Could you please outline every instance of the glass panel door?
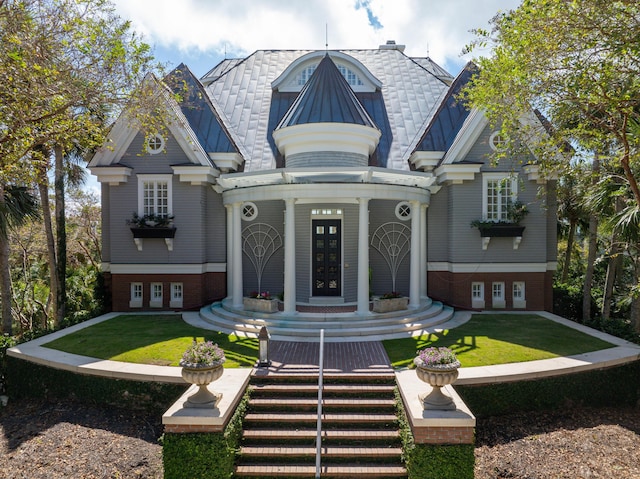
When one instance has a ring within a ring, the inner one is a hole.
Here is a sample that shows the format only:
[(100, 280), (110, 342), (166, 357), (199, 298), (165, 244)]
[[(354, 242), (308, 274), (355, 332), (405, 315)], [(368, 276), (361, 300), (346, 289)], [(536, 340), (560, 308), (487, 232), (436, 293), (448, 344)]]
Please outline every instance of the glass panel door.
[(312, 296), (341, 296), (341, 220), (337, 219), (328, 219), (326, 220), (312, 220), (312, 277)]

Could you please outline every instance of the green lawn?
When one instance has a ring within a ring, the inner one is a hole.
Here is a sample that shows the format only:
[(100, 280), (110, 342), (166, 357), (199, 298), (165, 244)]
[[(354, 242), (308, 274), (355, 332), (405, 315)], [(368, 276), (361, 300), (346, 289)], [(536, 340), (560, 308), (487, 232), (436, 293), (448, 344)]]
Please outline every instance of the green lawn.
[(470, 321), (459, 327), (441, 332), (414, 338), (382, 341), (393, 367), (402, 367), (411, 366), (417, 350), (432, 346), (449, 347), (456, 353), (463, 367), (470, 367), (520, 362), (574, 355), (614, 347), (611, 344), (537, 315), (505, 314), (475, 314)]
[(227, 368), (252, 367), (258, 359), (258, 339), (239, 338), (234, 335), (229, 335), (190, 326), (182, 320), (180, 315), (122, 315), (60, 338), (44, 345), (46, 347), (71, 353), (103, 359), (145, 364), (177, 366), (182, 354), (196, 337), (198, 341), (210, 340), (218, 344), (225, 352)]

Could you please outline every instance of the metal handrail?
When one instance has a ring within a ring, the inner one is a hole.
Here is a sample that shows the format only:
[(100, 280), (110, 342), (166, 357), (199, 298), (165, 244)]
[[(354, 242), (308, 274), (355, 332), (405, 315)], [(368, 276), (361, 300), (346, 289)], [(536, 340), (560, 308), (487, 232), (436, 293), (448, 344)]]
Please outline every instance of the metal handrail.
[(321, 472), (321, 461), (322, 431), (322, 405), (323, 383), (324, 344), (324, 329), (320, 329), (319, 357), (319, 369), (318, 390), (317, 423), (316, 452), (316, 471), (315, 478), (319, 479)]

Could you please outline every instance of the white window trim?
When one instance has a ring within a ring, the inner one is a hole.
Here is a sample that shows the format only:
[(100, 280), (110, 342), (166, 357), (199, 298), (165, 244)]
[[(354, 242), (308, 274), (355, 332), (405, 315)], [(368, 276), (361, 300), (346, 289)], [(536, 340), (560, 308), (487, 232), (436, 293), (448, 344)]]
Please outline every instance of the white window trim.
[[(159, 282), (151, 282), (150, 285), (150, 297), (149, 306), (153, 308), (161, 308), (163, 305), (163, 297), (164, 293), (163, 288), (163, 283)], [(154, 296), (154, 286), (160, 285), (160, 298)]]
[[(512, 289), (513, 307), (515, 309), (522, 309), (526, 308), (526, 285), (524, 281), (514, 281), (512, 285)], [(520, 285), (521, 293), (522, 291), (522, 296), (517, 298), (515, 292), (516, 285)]]
[(501, 172), (499, 173), (484, 173), (483, 176), (482, 192), (483, 196), (482, 201), (482, 216), (485, 221), (488, 217), (488, 185), (489, 181), (501, 180), (500, 181), (508, 179), (511, 181), (511, 198), (513, 201), (517, 200), (517, 194), (518, 178), (517, 174), (513, 174), (508, 172)]
[[(180, 283), (170, 283), (170, 308), (183, 308), (184, 287), (183, 283), (179, 282)], [(174, 288), (179, 285), (180, 287), (180, 296), (179, 298), (175, 296), (175, 292)]]
[[(485, 309), (485, 293), (484, 282), (471, 282), (471, 292), (472, 308), (479, 309)], [(473, 293), (474, 293), (474, 286), (480, 286), (480, 296), (476, 298)]]
[[(241, 216), (243, 221), (253, 221), (258, 215), (258, 208), (256, 204), (252, 202), (246, 202), (242, 204), (241, 210), (242, 214)], [(249, 207), (253, 208), (253, 214), (251, 215), (246, 215), (245, 212), (245, 207)]]
[(137, 174), (138, 182), (138, 213), (140, 216), (144, 216), (144, 182), (166, 182), (167, 186), (168, 204), (167, 202), (168, 215), (173, 215), (172, 204), (172, 181), (173, 175), (169, 174)]
[[(144, 292), (143, 283), (139, 282), (132, 282), (130, 285), (130, 297), (129, 308), (141, 308), (143, 305)], [(134, 296), (135, 286), (140, 286), (140, 297), (138, 298)]]
[[(491, 293), (492, 303), (492, 307), (496, 309), (503, 309), (506, 307), (505, 294), (505, 283), (501, 281), (492, 283)], [(500, 295), (498, 296), (495, 295), (495, 288), (496, 284), (501, 286), (500, 291)]]
[[(409, 201), (403, 201), (398, 203), (397, 202), (395, 209), (395, 214), (398, 219), (402, 221), (406, 221), (410, 220), (413, 214), (413, 209)], [(406, 210), (407, 206), (408, 208), (409, 214), (406, 216), (402, 216), (401, 212)]]

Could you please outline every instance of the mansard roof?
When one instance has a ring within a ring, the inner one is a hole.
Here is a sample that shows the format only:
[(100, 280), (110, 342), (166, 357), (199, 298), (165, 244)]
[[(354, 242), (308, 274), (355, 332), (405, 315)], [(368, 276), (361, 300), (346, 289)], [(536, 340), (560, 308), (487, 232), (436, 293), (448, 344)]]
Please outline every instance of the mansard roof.
[(286, 128), (290, 126), (315, 123), (335, 123), (356, 124), (373, 128), (377, 127), (351, 88), (327, 53), (322, 59), (313, 73), (300, 92), (297, 98), (279, 124), (276, 129)]

